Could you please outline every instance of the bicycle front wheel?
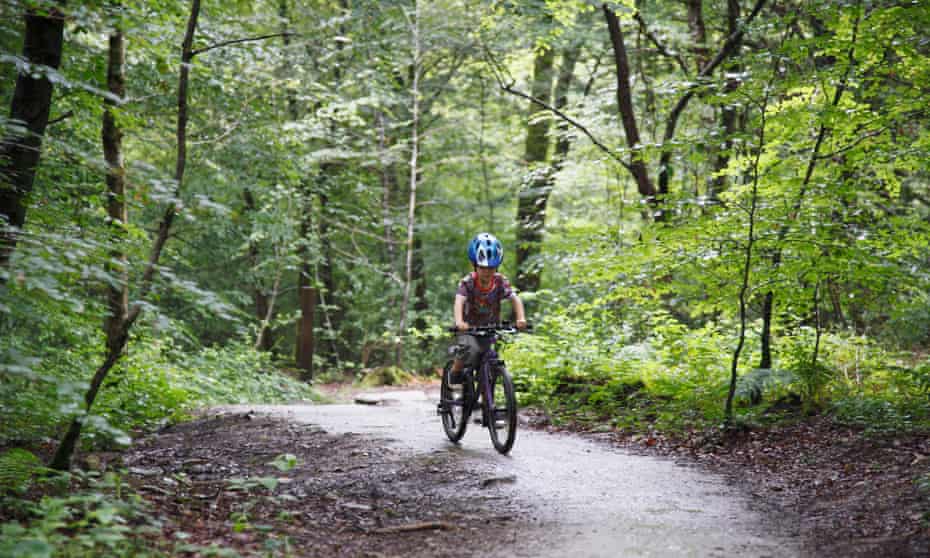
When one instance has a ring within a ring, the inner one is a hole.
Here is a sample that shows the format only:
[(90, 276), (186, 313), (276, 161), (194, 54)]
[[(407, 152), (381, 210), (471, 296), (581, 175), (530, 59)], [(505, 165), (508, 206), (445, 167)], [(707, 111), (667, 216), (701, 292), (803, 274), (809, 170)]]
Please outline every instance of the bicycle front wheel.
[(513, 382), (507, 370), (502, 367), (492, 371), (490, 380), (492, 397), (488, 402), (488, 413), (489, 417), (488, 426), (492, 443), (498, 452), (505, 454), (510, 451), (515, 441), (517, 422), (517, 406)]
[(444, 367), (441, 383), (440, 402), (439, 410), (444, 431), (450, 440), (457, 443), (464, 435), (467, 427), (469, 411), (466, 402), (466, 396), (464, 383), (455, 384), (451, 383), (451, 362)]

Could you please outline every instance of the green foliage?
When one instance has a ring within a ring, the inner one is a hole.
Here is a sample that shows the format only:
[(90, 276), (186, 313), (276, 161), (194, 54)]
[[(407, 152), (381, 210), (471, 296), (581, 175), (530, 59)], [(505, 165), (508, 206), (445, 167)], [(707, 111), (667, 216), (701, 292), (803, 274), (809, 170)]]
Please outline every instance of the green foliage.
[(274, 459), (270, 464), (282, 472), (286, 472), (289, 471), (298, 465), (298, 458), (292, 454), (281, 454)]
[[(366, 0), (348, 3), (268, 3), (217, 3), (202, 15), (196, 48), (290, 29), (298, 36), (232, 44), (199, 53), (192, 63), (187, 170), (180, 194), (174, 195), (177, 55), (188, 6), (166, 2), (68, 5), (65, 59), (57, 79), (51, 116), (58, 120), (47, 131), (27, 219), (9, 266), (0, 268), (0, 445), (17, 446), (59, 437), (70, 418), (84, 419), (87, 443), (100, 447), (126, 442), (126, 433), (177, 420), (197, 406), (217, 403), (291, 401), (315, 397), (307, 386), (275, 371), (292, 363), (299, 272), (318, 290), (315, 366), (321, 378), (346, 378), (371, 368), (365, 381), (393, 384), (410, 378), (400, 370), (437, 367), (456, 282), (469, 268), (462, 249), (476, 230), (493, 230), (507, 246), (503, 272), (515, 280), (516, 209), (527, 169), (522, 160), (528, 121), (552, 116), (497, 87), (488, 60), (516, 90), (525, 90), (538, 49), (551, 49), (559, 68), (569, 45), (581, 45), (571, 85), (561, 107), (612, 152), (609, 157), (572, 126), (554, 126), (553, 138), (570, 142), (567, 156), (553, 170), (540, 255), (529, 263), (542, 271), (543, 289), (522, 295), (539, 330), (504, 347), (523, 400), (584, 420), (600, 420), (631, 428), (683, 428), (719, 423), (740, 324), (739, 289), (747, 273), (747, 338), (738, 366), (738, 412), (752, 419), (796, 393), (808, 410), (825, 409), (853, 422), (921, 427), (927, 414), (930, 371), (900, 350), (922, 353), (930, 341), (930, 280), (926, 257), (930, 226), (930, 133), (925, 85), (930, 78), (926, 41), (930, 12), (922, 3), (811, 2), (784, 17), (765, 9), (746, 30), (745, 41), (713, 74), (695, 79), (703, 50), (694, 48), (685, 2), (610, 2), (629, 30), (633, 6), (654, 36), (678, 61), (630, 36), (628, 47), (642, 158), (654, 183), (661, 169), (669, 179), (659, 207), (644, 201), (627, 169), (615, 162), (631, 158), (618, 113), (614, 69), (602, 52), (607, 33), (597, 6), (577, 0), (525, 2), (420, 2), (422, 57), (414, 68), (409, 4)], [(127, 101), (115, 110), (124, 137), (129, 221), (116, 228), (106, 215), (105, 170), (99, 144), (107, 35), (117, 21), (127, 35)], [(84, 392), (103, 359), (106, 288), (125, 284), (144, 312), (133, 330), (126, 354), (104, 383), (91, 414), (83, 417)], [(413, 74), (418, 77), (421, 139), (413, 260), (416, 279), (409, 331), (397, 331), (406, 268)], [(178, 211), (148, 298), (136, 299), (153, 232), (169, 204)], [(22, 17), (0, 20), (0, 79), (13, 84), (23, 36)], [(728, 2), (703, 2), (709, 53), (726, 40)], [(762, 359), (762, 300), (772, 293), (772, 363)], [(252, 349), (266, 317), (271, 340), (268, 353)], [(668, 115), (686, 97), (690, 102), (673, 123)], [(0, 87), (0, 100), (9, 105), (14, 87)], [(404, 342), (404, 362), (393, 362), (398, 340)], [(823, 336), (814, 360), (814, 324)], [(28, 4), (15, 0), (4, 7), (21, 11)], [(15, 128), (0, 116), (5, 138)]]
[(55, 491), (27, 506), (27, 522), (10, 521), (0, 525), (0, 556), (39, 558), (44, 557), (97, 556), (162, 556), (162, 552), (152, 546), (143, 536), (160, 530), (157, 522), (148, 515), (142, 499), (128, 491), (117, 474), (107, 473), (101, 476), (96, 474), (79, 475), (72, 480), (65, 478), (65, 484), (74, 483), (63, 495), (56, 495)]
[(40, 459), (34, 454), (26, 450), (18, 448), (13, 448), (0, 455), (0, 493), (9, 492), (16, 494), (25, 493), (33, 483), (35, 475), (43, 473), (45, 469)]
[(605, 420), (621, 427), (642, 428), (649, 426), (677, 429), (719, 420), (722, 410), (719, 404), (725, 385), (725, 369), (720, 365), (725, 354), (710, 331), (691, 333), (660, 313), (653, 324), (657, 337), (634, 343), (618, 335), (604, 336), (604, 331), (588, 321), (564, 317), (546, 320), (533, 336), (521, 337), (503, 351), (514, 376), (517, 389), (524, 403), (540, 405), (566, 417), (583, 420)]
[[(148, 429), (186, 417), (195, 408), (213, 404), (294, 402), (310, 400), (319, 397), (308, 385), (282, 373), (268, 354), (259, 352), (246, 343), (232, 343), (224, 349), (206, 348), (195, 351), (186, 350), (168, 336), (157, 340), (140, 336), (133, 341), (133, 349), (113, 372), (105, 383), (91, 415), (85, 418), (85, 442), (92, 446), (128, 443), (127, 433), (140, 429)], [(57, 355), (0, 384), (0, 405), (9, 410), (0, 435), (8, 442), (25, 443), (56, 435), (57, 429), (73, 416), (81, 412), (86, 381), (99, 355), (95, 350), (83, 355), (78, 351), (58, 351)]]

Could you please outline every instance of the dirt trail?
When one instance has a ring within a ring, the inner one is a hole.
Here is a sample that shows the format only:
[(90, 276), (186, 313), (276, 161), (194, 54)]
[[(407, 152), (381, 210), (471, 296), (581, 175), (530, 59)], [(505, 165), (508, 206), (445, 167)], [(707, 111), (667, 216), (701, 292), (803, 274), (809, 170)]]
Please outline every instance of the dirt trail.
[[(430, 518), (440, 528), (450, 523), (486, 538), (478, 545), (500, 556), (603, 557), (626, 556), (798, 556), (801, 552), (794, 521), (753, 509), (752, 501), (722, 478), (665, 460), (628, 453), (570, 435), (557, 435), (521, 429), (511, 456), (501, 456), (492, 449), (485, 429), (473, 424), (458, 447), (444, 438), (435, 409), (436, 394), (425, 389), (374, 394), (375, 405), (352, 404), (225, 407), (223, 413), (253, 413), (319, 427), (331, 435), (373, 440), (373, 447), (386, 447), (395, 465), (428, 463), (427, 476), (401, 486), (396, 483), (378, 484), (378, 472), (366, 471), (376, 492), (423, 491), (439, 509), (394, 519), (396, 526)], [(437, 538), (428, 536), (428, 548), (416, 543), (418, 535), (413, 535), (406, 555), (437, 555)], [(378, 552), (401, 552), (396, 544)], [(451, 556), (457, 549), (447, 548)]]

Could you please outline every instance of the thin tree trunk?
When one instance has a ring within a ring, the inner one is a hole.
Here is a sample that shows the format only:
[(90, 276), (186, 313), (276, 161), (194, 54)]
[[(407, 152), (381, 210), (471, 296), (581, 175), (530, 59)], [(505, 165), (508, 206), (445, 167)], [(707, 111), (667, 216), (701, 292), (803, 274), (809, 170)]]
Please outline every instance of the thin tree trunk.
[(709, 50), (706, 43), (706, 29), (703, 17), (703, 0), (685, 0), (687, 6), (689, 27), (692, 41), (694, 46), (692, 48), (695, 54), (696, 71), (700, 72), (707, 63), (709, 54)]
[[(554, 91), (555, 107), (560, 110), (564, 110), (568, 102), (568, 93), (573, 84), (576, 63), (580, 56), (581, 46), (576, 43), (564, 51), (560, 68)], [(558, 136), (556, 140), (553, 156), (553, 180), (555, 173), (561, 170), (567, 158), (571, 145), (571, 138), (568, 134), (569, 126), (566, 122), (560, 120), (557, 125)]]
[(762, 315), (762, 327), (760, 335), (760, 357), (759, 368), (766, 369), (770, 369), (772, 365), (771, 330), (772, 323), (774, 299), (774, 295), (773, 291), (769, 291), (763, 296)]
[[(327, 338), (330, 352), (335, 361), (339, 366), (340, 357), (334, 331), (341, 325), (342, 313), (335, 301), (335, 295), (336, 291), (331, 253), (325, 249), (322, 254), (322, 260), (319, 266), (319, 278), (323, 289), (319, 294), (319, 300), (327, 332)], [(330, 198), (322, 192), (319, 196), (319, 208), (320, 218), (318, 222), (318, 232), (321, 243), (326, 246), (330, 241), (327, 208)], [(324, 177), (331, 177), (335, 171), (328, 165), (323, 165), (321, 172)]]
[[(659, 163), (658, 192), (659, 197), (666, 195), (669, 190), (669, 184), (672, 173), (671, 166), (672, 153), (669, 147), (675, 134), (679, 118), (696, 92), (696, 88), (692, 86), (679, 100), (673, 108), (666, 121), (666, 126), (662, 141), (663, 148)], [(742, 42), (746, 29), (759, 13), (767, 0), (758, 0), (747, 18), (741, 25), (738, 25), (735, 32), (729, 35), (715, 57), (705, 64), (697, 75), (698, 79), (709, 77), (724, 60), (736, 53)]]
[(488, 169), (487, 159), (485, 151), (486, 117), (486, 107), (487, 103), (486, 86), (483, 76), (481, 80), (480, 109), (479, 113), (480, 121), (478, 151), (481, 167), (484, 201), (487, 205), (486, 222), (485, 230), (492, 230), (496, 222), (494, 212), (495, 206)]
[[(32, 190), (37, 166), (40, 158), (43, 137), (49, 120), (53, 90), (53, 83), (43, 76), (44, 72), (37, 67), (36, 71), (22, 70), (17, 77), (10, 110), (10, 119), (23, 125), (26, 129), (23, 135), (4, 138), (0, 146), (0, 267), (6, 267), (15, 248), (18, 230), (24, 226), (26, 214), (25, 199)], [(30, 66), (45, 66), (58, 70), (62, 59), (64, 16), (56, 6), (51, 5), (47, 15), (40, 15), (32, 11), (25, 13), (25, 27), (23, 57)]]
[[(105, 323), (105, 330), (107, 338), (107, 347), (114, 347), (119, 344), (121, 327), (128, 313), (128, 277), (126, 256), (121, 247), (128, 216), (125, 200), (125, 170), (122, 151), (122, 131), (116, 122), (114, 111), (118, 103), (110, 98), (104, 100), (104, 110), (101, 135), (104, 155), (107, 165), (106, 183), (107, 187), (107, 208), (114, 247), (110, 253), (110, 262), (106, 263), (107, 272), (118, 280), (108, 286), (108, 300), (109, 314)], [(117, 29), (109, 36), (109, 45), (107, 79), (109, 92), (121, 100), (125, 95), (125, 76), (124, 72), (125, 58), (124, 36), (121, 30)]]
[(297, 323), (295, 354), (295, 361), (297, 368), (301, 370), (301, 377), (307, 382), (313, 378), (313, 357), (315, 349), (314, 327), (317, 297), (314, 269), (309, 259), (309, 250), (306, 244), (309, 240), (313, 229), (311, 220), (313, 201), (310, 192), (303, 192), (305, 206), (301, 223), (300, 237), (303, 241), (298, 253), (301, 263), (298, 278), (298, 304), (300, 316)]
[[(558, 172), (563, 166), (571, 146), (571, 138), (568, 134), (568, 124), (560, 119), (557, 125), (558, 135), (551, 158), (551, 164), (547, 164), (545, 151), (540, 149), (539, 155), (545, 158), (539, 162), (549, 165), (544, 169), (540, 168), (532, 173), (529, 185), (521, 194), (519, 202), (517, 258), (518, 273), (516, 285), (519, 290), (534, 291), (539, 290), (541, 283), (541, 275), (537, 267), (527, 264), (540, 250), (545, 230), (548, 202)], [(556, 109), (563, 110), (567, 104), (568, 96), (574, 77), (574, 69), (580, 54), (580, 46), (576, 44), (569, 47), (563, 52), (553, 94)], [(545, 120), (546, 129), (536, 140), (548, 147), (549, 141), (549, 121)], [(527, 160), (531, 152), (529, 145), (531, 135), (528, 130), (527, 147)], [(546, 82), (551, 85), (551, 75)]]
[[(551, 120), (547, 118), (534, 120), (537, 105), (531, 101), (529, 108), (530, 121), (527, 125), (524, 161), (527, 166), (527, 172), (518, 199), (516, 242), (516, 272), (515, 285), (521, 291), (537, 291), (540, 283), (540, 274), (532, 265), (531, 258), (539, 252), (542, 235), (545, 208), (540, 206), (547, 200), (550, 186), (551, 169), (549, 165), (550, 130)], [(554, 66), (554, 49), (549, 48), (535, 54), (531, 95), (546, 104), (551, 104)]]
[(653, 205), (657, 205), (656, 191), (642, 157), (640, 137), (632, 101), (632, 93), (630, 83), (630, 69), (622, 31), (619, 21), (612, 9), (606, 3), (602, 5), (605, 16), (613, 48), (617, 79), (617, 93), (618, 107), (628, 146), (631, 151), (630, 171), (636, 181), (639, 193)]
[[(186, 162), (186, 131), (188, 116), (188, 88), (191, 62), (194, 56), (192, 46), (200, 10), (200, 0), (192, 0), (191, 9), (183, 44), (178, 87), (177, 146), (175, 170), (175, 198), (180, 194)], [(85, 415), (90, 412), (100, 387), (109, 372), (122, 355), (132, 326), (141, 313), (143, 306), (137, 303), (130, 310), (118, 331), (114, 343), (108, 347), (106, 356), (103, 363), (97, 370), (85, 395)], [(176, 214), (176, 207), (174, 203), (169, 203), (160, 223), (146, 267), (139, 283), (141, 289), (137, 300), (144, 301), (150, 293), (156, 268)], [(49, 466), (59, 470), (68, 470), (82, 429), (84, 416), (80, 416), (73, 419), (68, 430), (62, 439)]]
[[(714, 202), (719, 201), (719, 194), (726, 189), (728, 181), (722, 173), (729, 165), (730, 153), (733, 147), (732, 137), (736, 129), (737, 117), (737, 111), (735, 107), (727, 103), (721, 107), (720, 125), (723, 136), (723, 144), (718, 147), (718, 151), (714, 164), (714, 177), (710, 185), (710, 190), (707, 194), (708, 199)], [(739, 0), (727, 0), (727, 12), (728, 34), (732, 35), (736, 33), (740, 15), (740, 7)], [(739, 87), (739, 80), (735, 78), (728, 78), (723, 92), (727, 98)], [(738, 52), (742, 45), (741, 38), (738, 44), (734, 48)], [(739, 73), (740, 65), (733, 67), (734, 73)]]
[(393, 273), (396, 260), (393, 233), (393, 218), (391, 214), (391, 200), (396, 187), (397, 179), (395, 167), (390, 155), (390, 147), (393, 142), (389, 142), (386, 131), (386, 126), (384, 113), (379, 111), (377, 115), (379, 130), (379, 150), (381, 169), (380, 175), (382, 186), (381, 208), (382, 214), (382, 223), (386, 247), (386, 264)]
[[(826, 125), (822, 123), (819, 128), (815, 142), (810, 154), (805, 174), (800, 187), (798, 195), (792, 208), (792, 214), (799, 215), (819, 157), (821, 147), (829, 131)], [(850, 76), (855, 62), (855, 48), (862, 14), (858, 12), (853, 27), (850, 46), (847, 56), (847, 67), (843, 76), (837, 85), (832, 102), (833, 108), (838, 105), (848, 85)], [(777, 235), (776, 250), (772, 258), (772, 269), (777, 270), (780, 266), (782, 255), (782, 246), (791, 228), (794, 219), (782, 223)], [(769, 366), (759, 366), (768, 369), (772, 360), (770, 347), (771, 341), (771, 328), (763, 328), (761, 341), (762, 349), (761, 361), (769, 364)], [(763, 307), (763, 324), (771, 324), (772, 319), (774, 292), (769, 290), (765, 296), (769, 303)]]
[[(414, 254), (412, 279), (415, 285), (414, 292), (415, 301), (413, 306), (415, 314), (414, 327), (419, 331), (423, 331), (427, 328), (426, 315), (429, 308), (429, 304), (427, 294), (427, 278), (424, 272), (425, 267), (424, 263), (422, 245), (422, 239), (420, 235), (416, 235), (414, 242)], [(431, 342), (424, 337), (420, 344), (420, 349), (424, 350), (428, 350)]]
[(314, 318), (317, 300), (317, 291), (312, 282), (312, 276), (313, 270), (309, 263), (303, 263), (298, 281), (298, 292), (300, 316), (298, 323), (296, 355), (296, 365), (302, 371), (301, 376), (306, 382), (313, 378), (313, 357), (315, 348), (314, 329)]
[[(262, 351), (269, 351), (273, 346), (274, 342), (272, 329), (266, 326), (274, 316), (269, 314), (269, 308), (274, 306), (269, 304), (269, 297), (263, 288), (260, 280), (256, 276), (252, 281), (253, 306), (256, 318), (259, 323), (259, 330), (255, 345), (256, 349)], [(251, 239), (248, 246), (247, 260), (251, 269), (256, 269), (259, 264), (259, 244)], [(254, 213), (257, 209), (257, 205), (250, 189), (246, 187), (243, 191), (243, 197), (245, 204), (245, 210), (250, 213)]]
[(731, 363), (731, 377), (725, 407), (725, 422), (728, 427), (732, 424), (733, 410), (733, 404), (738, 378), (738, 365), (742, 350), (745, 344), (747, 327), (747, 310), (752, 262), (754, 255), (756, 216), (758, 205), (759, 168), (761, 156), (765, 148), (766, 114), (768, 103), (768, 93), (766, 93), (760, 111), (759, 138), (752, 169), (753, 173), (751, 195), (748, 217), (748, 228), (745, 249), (741, 283), (738, 297), (740, 326), (738, 340)]
[(283, 272), (279, 270), (274, 281), (270, 297), (266, 295), (262, 294), (263, 307), (256, 307), (257, 313), (264, 311), (264, 313), (259, 315), (259, 329), (254, 346), (255, 350), (269, 351), (272, 345), (270, 331), (270, 323), (273, 318), (275, 305), (280, 289), (280, 283)]
[(415, 8), (413, 23), (413, 68), (412, 83), (411, 150), (409, 176), (409, 197), (407, 221), (405, 280), (399, 320), (398, 337), (395, 354), (395, 365), (401, 366), (403, 355), (404, 337), (406, 333), (408, 311), (413, 279), (415, 216), (418, 180), (419, 130), (420, 107), (419, 102), (419, 85), (421, 54), (420, 29), (420, 5), (419, 0), (415, 0)]
[[(313, 195), (308, 184), (304, 183), (302, 188), (303, 210), (300, 228), (301, 243), (297, 253), (301, 262), (298, 277), (298, 305), (300, 315), (298, 319), (295, 346), (295, 363), (305, 381), (313, 379), (313, 358), (316, 346), (315, 333), (315, 316), (318, 298), (318, 292), (316, 286), (314, 265), (310, 262), (310, 251), (307, 245), (313, 233), (312, 215), (314, 206)], [(284, 46), (287, 50), (291, 43), (287, 28), (290, 21), (288, 0), (279, 0), (279, 15), (285, 27), (283, 38)], [(300, 119), (300, 113), (295, 92), (289, 88), (286, 94), (287, 111), (289, 119), (295, 122)], [(321, 175), (325, 176), (325, 169), (321, 169)]]

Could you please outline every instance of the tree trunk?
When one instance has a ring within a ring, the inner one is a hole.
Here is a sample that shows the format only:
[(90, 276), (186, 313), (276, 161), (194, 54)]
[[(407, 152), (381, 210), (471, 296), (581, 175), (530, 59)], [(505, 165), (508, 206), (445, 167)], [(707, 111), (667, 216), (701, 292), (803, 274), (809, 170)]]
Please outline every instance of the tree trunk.
[[(728, 103), (721, 107), (720, 123), (723, 141), (722, 145), (718, 145), (718, 151), (714, 166), (715, 176), (710, 185), (710, 190), (707, 194), (708, 199), (714, 202), (719, 201), (719, 194), (727, 188), (727, 178), (720, 173), (729, 166), (730, 152), (733, 147), (732, 136), (736, 129), (737, 117), (737, 109)], [(728, 0), (727, 20), (728, 24), (728, 34), (732, 35), (737, 32), (740, 13), (740, 7), (739, 0)], [(739, 80), (732, 78), (727, 78), (727, 82), (724, 88), (725, 96), (729, 97), (739, 87)], [(740, 66), (736, 65), (733, 69), (735, 74), (739, 72)], [(737, 52), (741, 47), (741, 39), (735, 47)]]
[(706, 42), (706, 29), (703, 17), (702, 0), (685, 0), (687, 6), (689, 27), (690, 32), (693, 45), (692, 49), (695, 54), (696, 71), (700, 72), (708, 62), (709, 52)]
[(617, 17), (608, 5), (604, 3), (603, 8), (613, 48), (617, 79), (617, 91), (618, 107), (628, 146), (632, 154), (630, 166), (630, 171), (636, 181), (639, 193), (653, 205), (657, 204), (656, 191), (641, 155), (641, 145), (637, 123), (633, 107), (630, 80), (630, 69), (622, 31)]
[[(104, 362), (97, 370), (85, 395), (85, 414), (74, 418), (53, 457), (49, 467), (60, 470), (69, 470), (72, 457), (81, 433), (84, 419), (91, 410), (99, 389), (109, 372), (123, 354), (131, 327), (142, 311), (142, 305), (136, 303), (123, 321), (112, 345), (108, 346)], [(176, 134), (177, 144), (175, 174), (175, 187), (174, 198), (180, 194), (186, 162), (186, 136), (188, 116), (188, 106), (187, 102), (190, 68), (193, 57), (193, 41), (200, 10), (200, 0), (192, 0), (191, 9), (185, 36), (183, 40), (177, 99), (178, 103), (178, 112)], [(174, 203), (169, 203), (162, 218), (149, 258), (139, 283), (140, 289), (138, 300), (143, 301), (149, 296), (156, 268), (176, 214), (176, 207)]]
[(387, 138), (385, 116), (380, 110), (377, 115), (379, 130), (380, 175), (382, 188), (381, 204), (382, 222), (386, 247), (384, 262), (392, 273), (395, 269), (396, 261), (396, 252), (394, 244), (393, 223), (393, 217), (391, 211), (391, 205), (392, 197), (397, 188), (397, 178), (395, 166), (391, 159), (390, 148), (394, 143)]
[[(256, 349), (262, 351), (270, 351), (274, 344), (273, 333), (267, 324), (274, 315), (269, 313), (269, 297), (258, 278), (253, 276), (252, 283), (253, 306), (255, 316), (259, 324), (259, 330), (255, 344)], [(248, 245), (247, 260), (252, 271), (259, 265), (259, 247), (257, 242), (250, 240)], [(250, 188), (245, 188), (242, 193), (245, 204), (245, 212), (254, 213), (258, 207)]]
[(758, 145), (753, 159), (751, 196), (749, 205), (747, 238), (745, 246), (743, 268), (741, 272), (741, 283), (738, 297), (739, 311), (738, 311), (740, 326), (737, 345), (734, 351), (731, 363), (731, 374), (727, 398), (725, 404), (725, 424), (731, 427), (733, 415), (733, 403), (737, 385), (738, 375), (738, 366), (742, 350), (745, 344), (748, 318), (747, 309), (750, 290), (750, 281), (756, 237), (756, 222), (759, 199), (759, 169), (761, 156), (765, 148), (766, 120), (766, 112), (769, 99), (766, 91), (760, 113), (760, 123), (758, 135)]
[(307, 187), (302, 193), (304, 205), (303, 216), (301, 223), (300, 237), (302, 241), (298, 254), (301, 264), (298, 276), (298, 299), (299, 315), (295, 346), (295, 361), (297, 368), (301, 370), (301, 377), (306, 381), (313, 379), (313, 356), (315, 348), (314, 326), (318, 292), (317, 294), (314, 268), (310, 261), (309, 249), (307, 245), (311, 238), (313, 229), (312, 217), (313, 205), (313, 196)]
[[(565, 50), (562, 57), (562, 61), (555, 87), (554, 95), (556, 108), (562, 110), (566, 107), (568, 100), (568, 93), (574, 80), (574, 69), (581, 52), (581, 45), (575, 44)], [(568, 134), (569, 126), (565, 121), (560, 120), (557, 125), (558, 135), (553, 156), (553, 180), (555, 173), (561, 170), (567, 158), (571, 144), (571, 139)]]
[[(539, 253), (545, 216), (545, 206), (551, 184), (550, 179), (551, 173), (548, 157), (550, 142), (549, 134), (551, 121), (549, 118), (533, 120), (536, 110), (536, 102), (531, 102), (529, 109), (530, 121), (527, 126), (524, 161), (527, 166), (527, 172), (518, 202), (516, 241), (516, 271), (515, 286), (522, 291), (537, 291), (540, 284), (540, 274), (531, 261), (532, 257)], [(554, 49), (549, 48), (535, 55), (531, 95), (546, 104), (551, 104), (554, 66)]]
[[(105, 323), (105, 330), (107, 338), (107, 347), (117, 347), (120, 341), (120, 329), (128, 313), (128, 279), (126, 255), (120, 245), (123, 239), (128, 216), (125, 200), (125, 170), (122, 151), (122, 131), (115, 121), (114, 110), (119, 103), (110, 99), (105, 99), (101, 136), (104, 155), (107, 165), (106, 183), (107, 187), (107, 208), (114, 247), (110, 253), (110, 260), (106, 267), (108, 273), (117, 279), (117, 284), (108, 286), (108, 300), (109, 314)], [(125, 97), (125, 56), (124, 37), (121, 30), (116, 29), (109, 39), (107, 82), (109, 92), (121, 99)]]
[[(416, 235), (414, 242), (414, 254), (412, 279), (415, 285), (415, 290), (414, 295), (415, 299), (414, 306), (415, 317), (414, 326), (418, 331), (423, 331), (427, 328), (426, 316), (429, 306), (427, 295), (427, 280), (424, 271), (424, 265), (421, 235)], [(420, 348), (425, 350), (428, 349), (430, 342), (424, 338)]]
[(415, 214), (419, 173), (418, 168), (419, 144), (419, 121), (420, 115), (419, 84), (421, 56), (420, 27), (420, 5), (419, 0), (415, 0), (415, 11), (413, 19), (413, 55), (412, 74), (411, 149), (409, 179), (409, 197), (407, 223), (405, 279), (398, 331), (399, 338), (395, 352), (395, 365), (400, 367), (402, 363), (404, 340), (406, 333), (408, 314), (408, 309), (413, 281), (414, 253)]
[(315, 346), (314, 331), (314, 319), (317, 300), (317, 291), (312, 282), (312, 267), (307, 263), (303, 263), (298, 282), (298, 292), (300, 316), (298, 323), (296, 354), (296, 365), (302, 371), (301, 376), (306, 382), (313, 378), (313, 358)]
[[(319, 267), (319, 278), (323, 289), (319, 296), (326, 328), (329, 351), (336, 364), (340, 365), (341, 358), (335, 333), (341, 325), (342, 313), (340, 307), (336, 304), (335, 294), (336, 290), (333, 269), (333, 262), (331, 252), (325, 249), (322, 254), (321, 263)], [(322, 192), (319, 196), (320, 205), (319, 210), (320, 216), (318, 229), (320, 241), (324, 246), (330, 243), (327, 208), (329, 197)], [(322, 175), (327, 176), (336, 171), (328, 169), (329, 165), (323, 165)]]
[(771, 328), (773, 312), (774, 296), (773, 291), (768, 291), (764, 296), (762, 310), (762, 329), (760, 335), (761, 339), (760, 348), (761, 355), (760, 357), (759, 368), (766, 369), (770, 369), (772, 365), (771, 334)]
[[(298, 305), (300, 315), (298, 319), (295, 346), (295, 363), (305, 381), (313, 379), (313, 358), (316, 346), (315, 333), (315, 316), (318, 297), (314, 269), (310, 261), (310, 251), (307, 245), (312, 237), (313, 229), (312, 217), (314, 205), (313, 193), (306, 182), (303, 186), (303, 213), (300, 234), (301, 243), (298, 253), (301, 263), (298, 278)], [(289, 119), (296, 122), (301, 118), (296, 96), (292, 88), (286, 92), (287, 111)], [(290, 21), (288, 0), (279, 0), (279, 15), (285, 26), (283, 41), (286, 49), (290, 44), (290, 36), (285, 32)], [(321, 174), (325, 175), (325, 170), (321, 168)]]
[[(810, 153), (804, 177), (792, 209), (794, 215), (799, 215), (820, 156), (820, 149), (830, 129), (822, 123), (819, 128), (818, 133)], [(848, 85), (851, 73), (855, 64), (855, 50), (861, 18), (861, 13), (857, 12), (852, 32), (850, 47), (847, 54), (848, 64), (845, 72), (837, 86), (831, 103), (833, 107), (837, 107)], [(772, 260), (772, 270), (778, 270), (782, 259), (782, 245), (790, 231), (791, 226), (794, 220), (785, 221), (778, 230), (776, 248)], [(771, 364), (770, 346), (771, 342), (771, 327), (764, 327), (761, 333), (761, 344), (763, 349), (762, 362), (769, 365), (764, 367), (760, 362), (760, 368), (768, 368)], [(763, 324), (771, 324), (772, 316), (774, 292), (768, 290), (763, 308)]]
[[(6, 267), (15, 248), (17, 231), (24, 225), (26, 213), (25, 199), (32, 190), (36, 171), (40, 156), (42, 141), (49, 118), (53, 88), (52, 82), (44, 77), (44, 72), (37, 68), (36, 72), (26, 70), (18, 74), (11, 105), (10, 119), (23, 125), (26, 129), (23, 134), (5, 138), (0, 145), (0, 232), (0, 266)], [(26, 12), (23, 57), (31, 66), (46, 66), (53, 69), (59, 68), (62, 58), (64, 15), (54, 6), (50, 6), (48, 15), (38, 15), (32, 11)], [(12, 229), (4, 229), (6, 224)]]

